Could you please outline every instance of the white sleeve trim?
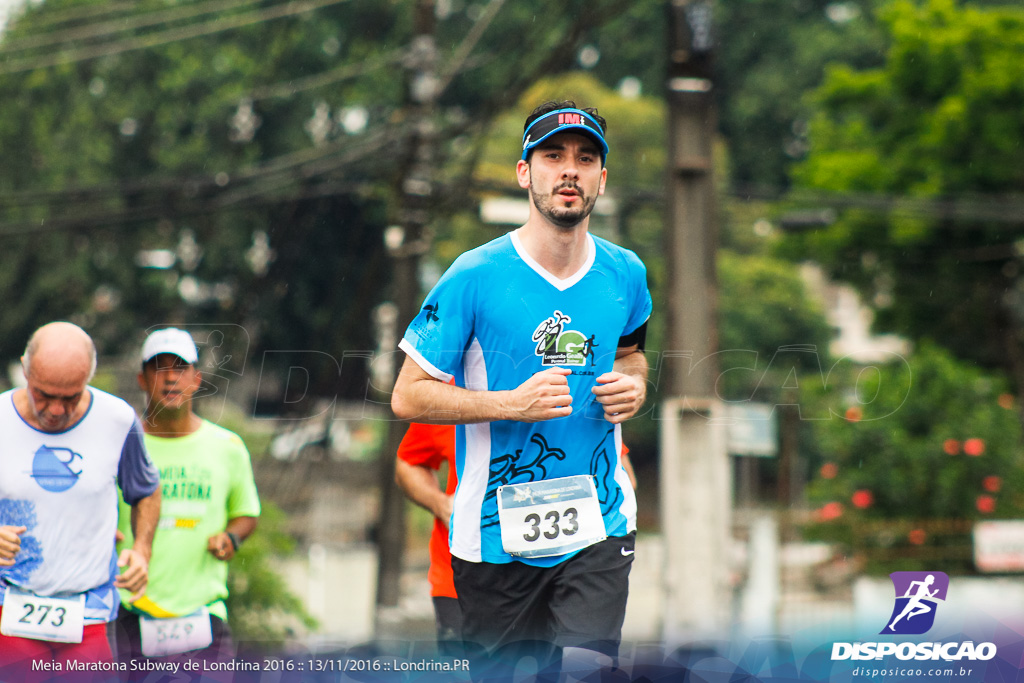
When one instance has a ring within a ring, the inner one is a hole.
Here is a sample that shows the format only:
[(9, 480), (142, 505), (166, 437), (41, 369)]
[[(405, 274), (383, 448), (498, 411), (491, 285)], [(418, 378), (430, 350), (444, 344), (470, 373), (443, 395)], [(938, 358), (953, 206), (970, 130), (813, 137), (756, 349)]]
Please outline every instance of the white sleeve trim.
[(423, 357), (407, 339), (403, 338), (399, 344), (399, 348), (405, 352), (418, 366), (434, 378), (447, 383), (451, 381), (454, 376), (437, 368)]

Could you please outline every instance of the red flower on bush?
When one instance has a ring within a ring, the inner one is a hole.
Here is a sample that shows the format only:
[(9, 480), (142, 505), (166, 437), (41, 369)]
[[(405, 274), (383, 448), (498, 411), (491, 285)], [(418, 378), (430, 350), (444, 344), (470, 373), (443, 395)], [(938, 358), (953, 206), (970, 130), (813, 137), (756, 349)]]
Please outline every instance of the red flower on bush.
[(960, 442), (955, 439), (946, 439), (943, 444), (943, 449), (946, 454), (951, 455), (957, 455), (960, 451)]
[(836, 477), (838, 473), (838, 466), (834, 463), (825, 463), (820, 469), (820, 474), (822, 478), (827, 479), (832, 479)]
[(825, 522), (833, 520), (839, 517), (843, 514), (844, 509), (842, 504), (837, 502), (828, 502), (816, 512), (816, 516), (819, 521)]
[(1001, 478), (992, 474), (991, 476), (987, 476), (983, 479), (982, 484), (984, 489), (990, 492), (998, 492), (1001, 487)]
[(908, 534), (908, 539), (911, 544), (916, 545), (923, 545), (927, 539), (927, 533), (922, 529), (913, 529)]
[(994, 513), (996, 501), (994, 497), (987, 495), (979, 495), (976, 500), (976, 506), (979, 512), (986, 514)]
[(870, 490), (863, 489), (855, 491), (851, 498), (851, 501), (854, 506), (860, 509), (865, 509), (871, 506), (873, 502), (873, 495)]
[(985, 442), (979, 438), (969, 438), (964, 443), (964, 452), (970, 456), (977, 457), (983, 454), (985, 450)]

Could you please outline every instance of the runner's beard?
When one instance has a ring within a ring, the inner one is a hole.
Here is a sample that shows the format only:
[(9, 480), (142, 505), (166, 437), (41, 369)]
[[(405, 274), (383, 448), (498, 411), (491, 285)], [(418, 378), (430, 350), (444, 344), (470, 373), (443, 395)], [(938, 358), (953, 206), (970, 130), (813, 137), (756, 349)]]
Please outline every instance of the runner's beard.
[[(596, 196), (592, 197), (587, 196), (579, 186), (573, 183), (564, 183), (555, 187), (550, 195), (542, 196), (534, 192), (531, 184), (530, 194), (535, 207), (545, 218), (558, 227), (568, 229), (574, 228), (590, 215), (596, 202)], [(558, 191), (569, 186), (576, 191), (581, 200), (579, 208), (565, 207), (558, 197)]]

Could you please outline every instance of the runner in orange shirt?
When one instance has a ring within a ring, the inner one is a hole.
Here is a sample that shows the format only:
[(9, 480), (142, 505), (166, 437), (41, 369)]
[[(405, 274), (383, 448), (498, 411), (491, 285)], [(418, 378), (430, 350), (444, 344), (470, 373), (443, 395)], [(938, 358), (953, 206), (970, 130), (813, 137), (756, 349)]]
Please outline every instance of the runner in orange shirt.
[[(455, 427), (448, 425), (433, 425), (412, 423), (399, 447), (396, 463), (396, 482), (410, 499), (434, 515), (434, 526), (429, 544), (430, 564), (428, 575), (434, 608), (439, 649), (442, 654), (455, 656), (457, 644), (461, 639), (462, 618), (453, 581), (447, 526), (452, 510), (452, 498), (457, 485), (455, 462)], [(448, 462), (448, 478), (443, 491), (435, 474), (444, 462)]]

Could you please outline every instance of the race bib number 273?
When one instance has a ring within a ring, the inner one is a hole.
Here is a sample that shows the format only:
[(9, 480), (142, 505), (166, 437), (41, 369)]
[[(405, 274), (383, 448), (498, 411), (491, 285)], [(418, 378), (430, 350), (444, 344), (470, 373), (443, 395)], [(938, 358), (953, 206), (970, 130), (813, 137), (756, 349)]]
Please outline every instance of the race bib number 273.
[(0, 633), (9, 636), (63, 643), (81, 643), (83, 638), (84, 618), (84, 595), (80, 594), (72, 597), (43, 597), (8, 586), (5, 592), (2, 614), (0, 618)]
[(593, 478), (587, 474), (499, 487), (497, 494), (502, 544), (505, 552), (522, 557), (543, 557), (561, 555), (590, 546), (605, 539), (607, 535)]

